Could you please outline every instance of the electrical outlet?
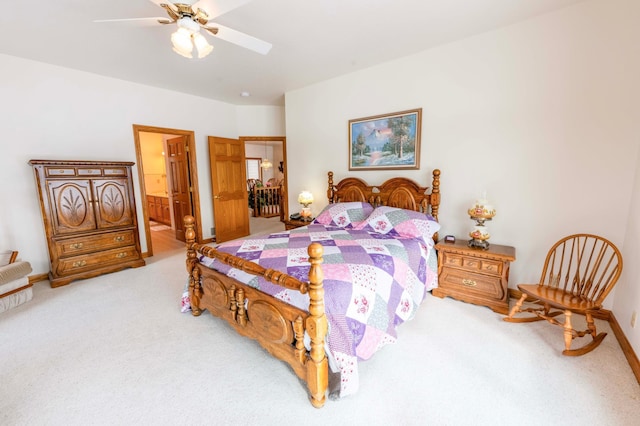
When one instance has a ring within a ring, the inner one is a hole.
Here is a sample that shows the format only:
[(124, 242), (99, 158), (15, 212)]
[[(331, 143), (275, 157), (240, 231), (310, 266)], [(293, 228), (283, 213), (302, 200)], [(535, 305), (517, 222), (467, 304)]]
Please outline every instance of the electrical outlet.
[(635, 310), (632, 314), (630, 323), (632, 328), (635, 328), (636, 321), (637, 317), (637, 313)]

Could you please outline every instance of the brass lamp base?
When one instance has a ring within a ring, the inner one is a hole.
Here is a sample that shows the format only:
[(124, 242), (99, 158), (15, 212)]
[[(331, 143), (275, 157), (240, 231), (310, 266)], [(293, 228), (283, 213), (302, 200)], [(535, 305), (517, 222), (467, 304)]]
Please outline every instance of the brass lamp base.
[(491, 220), (491, 217), (483, 216), (472, 216), (471, 219), (475, 221), (476, 224), (473, 231), (468, 234), (471, 238), (468, 243), (469, 248), (470, 247), (485, 249), (485, 250), (489, 248), (489, 244), (488, 240), (490, 237), (488, 230), (485, 225), (485, 222)]
[(480, 248), (485, 250), (489, 248), (490, 243), (486, 240), (470, 239), (468, 242), (468, 246), (474, 248)]

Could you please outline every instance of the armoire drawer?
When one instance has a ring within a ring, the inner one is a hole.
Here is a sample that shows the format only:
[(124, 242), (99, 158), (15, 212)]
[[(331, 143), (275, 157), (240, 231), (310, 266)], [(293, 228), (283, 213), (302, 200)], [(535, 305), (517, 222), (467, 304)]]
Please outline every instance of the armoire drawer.
[(71, 257), (70, 258), (60, 259), (56, 271), (60, 276), (75, 274), (84, 271), (112, 265), (133, 260), (139, 259), (140, 255), (135, 246), (129, 246), (95, 253)]
[(83, 237), (75, 237), (71, 239), (62, 239), (55, 241), (55, 247), (59, 257), (64, 257), (75, 256), (113, 248), (129, 246), (135, 244), (135, 237), (134, 230), (120, 231)]

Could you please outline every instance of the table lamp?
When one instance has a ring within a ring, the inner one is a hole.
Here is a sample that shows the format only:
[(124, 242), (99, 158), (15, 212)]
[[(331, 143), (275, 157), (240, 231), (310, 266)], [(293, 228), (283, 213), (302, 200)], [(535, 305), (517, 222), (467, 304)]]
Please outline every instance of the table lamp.
[(496, 212), (494, 208), (489, 204), (486, 198), (486, 194), (483, 193), (482, 198), (476, 200), (474, 204), (468, 209), (468, 213), (471, 219), (475, 221), (475, 225), (469, 234), (471, 238), (468, 244), (471, 247), (475, 247), (483, 249), (488, 249), (489, 245), (488, 239), (491, 237), (485, 222), (490, 220), (495, 216)]
[(310, 220), (311, 216), (311, 211), (308, 206), (313, 202), (313, 195), (308, 191), (302, 191), (298, 197), (298, 201), (303, 207), (300, 214), (304, 220)]

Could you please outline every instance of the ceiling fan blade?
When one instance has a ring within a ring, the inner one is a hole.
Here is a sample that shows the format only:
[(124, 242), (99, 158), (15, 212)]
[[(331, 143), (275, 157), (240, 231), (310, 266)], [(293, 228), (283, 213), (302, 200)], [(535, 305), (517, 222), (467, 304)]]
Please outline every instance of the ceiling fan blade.
[[(218, 24), (209, 24), (203, 28), (215, 35), (215, 37), (240, 46), (261, 54), (266, 55), (272, 47), (272, 44), (249, 35)], [(217, 33), (214, 32), (217, 27)]]
[(156, 25), (160, 23), (167, 24), (173, 22), (166, 17), (148, 17), (144, 18), (130, 18), (114, 19), (110, 19), (94, 20), (93, 23), (114, 23), (112, 22), (131, 23), (138, 24), (148, 26)]

